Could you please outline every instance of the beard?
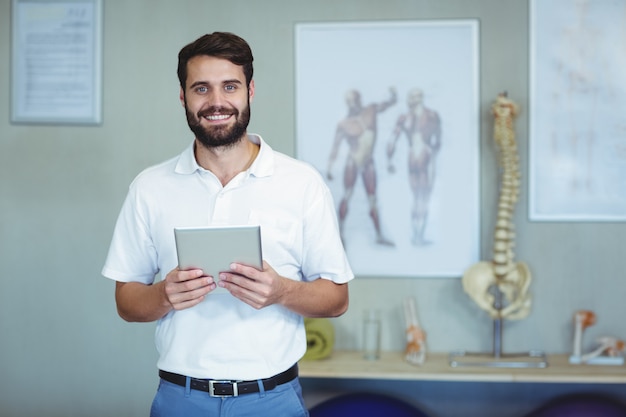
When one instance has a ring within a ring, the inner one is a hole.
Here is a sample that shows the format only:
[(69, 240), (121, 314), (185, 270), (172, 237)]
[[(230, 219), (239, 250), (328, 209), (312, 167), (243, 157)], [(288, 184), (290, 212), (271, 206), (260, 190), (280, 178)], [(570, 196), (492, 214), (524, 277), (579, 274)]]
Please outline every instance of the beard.
[[(185, 109), (188, 125), (198, 141), (207, 148), (228, 147), (232, 146), (241, 140), (245, 133), (250, 119), (250, 109), (249, 102), (241, 113), (236, 109), (231, 109), (214, 106), (200, 111), (195, 115), (189, 110), (185, 101)], [(224, 125), (205, 128), (201, 124), (201, 119), (208, 114), (217, 113), (224, 114), (232, 114), (235, 118), (235, 124), (231, 126)]]

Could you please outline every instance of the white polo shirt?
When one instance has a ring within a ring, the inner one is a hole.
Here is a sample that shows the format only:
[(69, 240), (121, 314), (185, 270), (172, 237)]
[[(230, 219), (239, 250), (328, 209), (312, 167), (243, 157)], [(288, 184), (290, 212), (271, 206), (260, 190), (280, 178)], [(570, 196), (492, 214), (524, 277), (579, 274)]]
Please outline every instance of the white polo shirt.
[[(108, 256), (102, 271), (104, 276), (117, 281), (153, 283), (158, 272), (163, 276), (178, 266), (173, 227), (195, 226), (261, 224), (263, 258), (281, 275), (290, 279), (309, 281), (321, 278), (344, 284), (354, 278), (340, 239), (333, 199), (321, 176), (312, 166), (274, 151), (257, 135), (248, 135), (249, 140), (260, 145), (260, 152), (251, 167), (238, 175), (224, 187), (214, 175), (197, 164), (192, 144), (181, 155), (141, 172), (131, 184), (115, 228)], [(157, 322), (156, 343), (159, 354), (159, 369), (199, 378), (250, 380), (269, 377), (285, 370), (298, 361), (307, 349), (302, 316), (276, 305), (257, 310), (227, 294), (210, 294), (200, 305), (181, 311), (173, 311)]]

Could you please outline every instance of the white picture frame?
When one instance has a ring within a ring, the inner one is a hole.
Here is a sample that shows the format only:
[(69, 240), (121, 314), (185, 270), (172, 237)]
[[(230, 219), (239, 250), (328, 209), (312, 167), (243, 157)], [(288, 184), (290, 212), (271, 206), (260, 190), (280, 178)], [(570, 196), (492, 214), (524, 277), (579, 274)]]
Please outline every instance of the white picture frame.
[[(479, 25), (477, 19), (461, 20), (297, 23), (295, 27), (296, 137), (296, 157), (314, 165), (326, 179), (337, 205), (343, 240), (351, 264), (357, 276), (422, 277), (461, 277), (467, 267), (480, 259), (479, 122)], [(346, 165), (351, 157), (347, 138), (339, 147), (331, 170), (332, 180), (328, 176), (330, 155), (337, 131), (348, 132), (339, 126), (349, 118), (346, 97), (348, 91), (358, 91), (364, 108), (374, 103), (381, 110), (367, 133), (376, 135), (372, 155), (376, 179), (375, 210), (383, 239), (393, 245), (382, 244), (374, 223), (364, 180), (358, 178), (349, 199), (347, 216), (343, 217), (340, 207), (346, 192)], [(441, 129), (440, 147), (435, 153), (434, 139), (413, 142), (415, 146), (409, 147), (410, 140), (421, 133), (412, 128), (403, 128), (390, 160), (387, 152), (402, 114), (408, 113), (407, 97), (417, 88), (422, 91), (423, 105), (438, 115)], [(432, 154), (431, 163), (409, 170), (409, 154), (416, 155), (426, 142)], [(427, 207), (427, 217), (412, 217), (415, 196), (421, 195), (432, 184), (431, 196), (419, 207)], [(430, 169), (435, 170), (434, 180), (414, 193), (409, 182)], [(395, 104), (382, 105), (391, 100), (391, 87), (396, 91)], [(395, 167), (395, 174), (388, 171), (390, 161)]]
[(47, 124), (96, 125), (102, 123), (102, 0), (66, 0), (60, 1), (12, 0), (11, 99), (11, 122), (17, 124)]
[(626, 126), (623, 113), (626, 106), (626, 64), (624, 27), (626, 27), (626, 3), (607, 0), (578, 2), (570, 0), (530, 0), (530, 47), (529, 212), (530, 221), (579, 222), (626, 221)]

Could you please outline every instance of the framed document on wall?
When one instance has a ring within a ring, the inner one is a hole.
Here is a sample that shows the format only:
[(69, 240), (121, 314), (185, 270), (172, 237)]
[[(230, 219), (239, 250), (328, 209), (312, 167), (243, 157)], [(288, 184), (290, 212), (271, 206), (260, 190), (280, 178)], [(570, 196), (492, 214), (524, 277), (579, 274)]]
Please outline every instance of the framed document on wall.
[(465, 269), (479, 259), (480, 244), (479, 205), (479, 81), (478, 20), (427, 20), (423, 21), (397, 21), (300, 23), (295, 25), (296, 85), (296, 155), (316, 167), (326, 180), (335, 200), (343, 242), (352, 267), (358, 276), (393, 277), (460, 277)]
[(102, 0), (66, 0), (60, 1), (12, 0), (11, 98), (11, 122), (31, 124), (75, 124), (92, 125), (102, 122)]
[(624, 112), (626, 105), (626, 2), (607, 0), (582, 1), (560, 0), (530, 0), (530, 60), (529, 219), (535, 221), (626, 221), (626, 127)]

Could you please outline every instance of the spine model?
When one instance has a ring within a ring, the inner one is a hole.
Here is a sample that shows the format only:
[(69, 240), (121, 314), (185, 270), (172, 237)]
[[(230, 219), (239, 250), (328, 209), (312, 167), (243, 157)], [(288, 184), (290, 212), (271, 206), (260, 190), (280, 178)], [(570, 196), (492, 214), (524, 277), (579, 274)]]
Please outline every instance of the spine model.
[[(520, 178), (519, 157), (513, 122), (519, 111), (518, 107), (505, 93), (501, 93), (491, 108), (494, 119), (494, 140), (498, 153), (498, 162), (500, 170), (500, 188), (494, 237), (492, 261), (483, 261), (473, 265), (465, 271), (462, 282), (465, 291), (481, 309), (485, 310), (494, 318), (519, 319), (525, 318), (530, 311), (531, 299), (528, 290), (531, 280), (531, 275), (526, 263), (516, 262), (514, 253), (515, 241), (514, 210), (519, 198)], [(494, 293), (494, 286), (503, 294), (505, 302), (501, 305), (497, 302)]]

